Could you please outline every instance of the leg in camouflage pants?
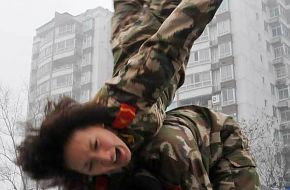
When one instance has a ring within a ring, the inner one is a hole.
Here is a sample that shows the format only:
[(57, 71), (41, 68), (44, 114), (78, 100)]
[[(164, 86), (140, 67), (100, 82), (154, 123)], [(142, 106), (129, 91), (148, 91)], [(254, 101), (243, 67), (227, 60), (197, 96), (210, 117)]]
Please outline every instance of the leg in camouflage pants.
[(176, 0), (171, 1), (167, 0), (149, 0), (145, 1), (139, 0), (115, 0), (114, 3), (116, 11), (113, 18), (113, 37), (112, 41), (115, 64), (113, 78), (106, 83), (96, 96), (93, 102), (103, 104), (109, 107), (119, 106), (119, 103), (125, 103), (136, 106), (138, 110), (136, 116), (131, 125), (128, 126), (128, 130), (135, 135), (141, 134), (140, 139), (149, 137), (156, 134), (162, 125), (165, 115), (165, 109), (171, 102), (174, 96), (176, 89), (181, 86), (184, 80), (184, 72), (192, 44), (201, 34), (207, 24), (213, 17), (222, 0), (184, 0), (180, 1)]

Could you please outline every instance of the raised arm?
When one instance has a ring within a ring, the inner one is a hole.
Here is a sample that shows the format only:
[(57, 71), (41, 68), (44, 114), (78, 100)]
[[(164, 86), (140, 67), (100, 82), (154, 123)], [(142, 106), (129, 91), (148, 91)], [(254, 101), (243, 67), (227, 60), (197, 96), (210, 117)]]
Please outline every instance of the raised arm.
[[(158, 30), (145, 41), (142, 44), (136, 54), (129, 58), (128, 62), (119, 67), (113, 78), (108, 81), (95, 97), (92, 103), (100, 103), (106, 106), (121, 108), (125, 113), (117, 112), (115, 121), (113, 121), (112, 127), (126, 130), (135, 133), (141, 134), (141, 138), (153, 135), (158, 131), (163, 122), (166, 108), (172, 101), (177, 88), (183, 84), (184, 76), (184, 72), (193, 42), (200, 36), (206, 26), (212, 19), (222, 0), (182, 0), (174, 10), (160, 26)], [(156, 6), (157, 1), (153, 1), (154, 7), (149, 5), (150, 11)], [(145, 14), (143, 20), (148, 19)], [(158, 1), (161, 7), (162, 1)], [(164, 0), (163, 5), (165, 1), (171, 2), (168, 0)]]

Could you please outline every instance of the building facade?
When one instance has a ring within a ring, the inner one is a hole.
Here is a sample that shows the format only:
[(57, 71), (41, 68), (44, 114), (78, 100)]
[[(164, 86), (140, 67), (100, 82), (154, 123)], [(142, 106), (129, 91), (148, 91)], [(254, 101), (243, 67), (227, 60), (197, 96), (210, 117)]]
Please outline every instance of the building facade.
[(290, 72), (290, 0), (262, 0), (262, 8), (264, 12), (265, 24), (264, 28), (268, 35), (267, 48), (268, 46), (271, 53), (271, 62), (274, 69), (275, 77), (275, 85), (277, 89), (278, 93), (278, 99), (277, 110), (280, 120), (280, 136), (284, 146), (282, 153), (282, 163), (286, 170), (284, 177), (287, 187), (290, 188), (290, 103), (289, 98)]
[(73, 16), (68, 13), (55, 13), (55, 17), (49, 22), (40, 27), (36, 31), (36, 35), (33, 40), (33, 46), (29, 92), (28, 118), (38, 118), (38, 122), (42, 116), (41, 111), (46, 103), (47, 99), (54, 100), (62, 96), (69, 96), (81, 102), (89, 100), (106, 80), (111, 76), (113, 63), (110, 44), (108, 43), (110, 39), (110, 22), (112, 14), (109, 10), (101, 8), (95, 8), (77, 16)]

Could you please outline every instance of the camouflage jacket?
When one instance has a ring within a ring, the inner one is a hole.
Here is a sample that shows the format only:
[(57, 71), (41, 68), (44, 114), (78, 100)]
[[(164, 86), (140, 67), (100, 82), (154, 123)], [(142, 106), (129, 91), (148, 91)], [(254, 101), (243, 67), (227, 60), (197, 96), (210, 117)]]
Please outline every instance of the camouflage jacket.
[[(243, 190), (253, 190), (260, 189), (259, 178), (256, 172), (255, 163), (250, 153), (246, 138), (243, 135), (237, 123), (229, 116), (205, 108), (191, 105), (183, 107), (167, 112), (164, 124), (161, 128), (158, 134), (154, 137), (136, 153), (132, 163), (120, 173), (114, 174), (108, 177), (108, 189), (120, 190), (129, 189), (130, 185), (134, 182), (135, 176), (144, 175), (161, 183), (164, 190), (198, 190), (205, 189), (209, 190), (213, 189), (224, 190), (234, 189)], [(98, 183), (96, 190), (100, 189), (100, 184)]]
[[(189, 55), (189, 53), (194, 41), (200, 36), (206, 26), (213, 17), (222, 0), (177, 0), (173, 1), (165, 0), (150, 0), (149, 8), (143, 10), (144, 5), (142, 0), (115, 0), (115, 11), (113, 19), (113, 51), (116, 62), (113, 76), (101, 89), (90, 103), (104, 105), (110, 108), (116, 108), (116, 111), (112, 111), (114, 121), (109, 121), (107, 127), (117, 129), (119, 135), (127, 144), (133, 152), (141, 146), (146, 140), (157, 134), (164, 121), (165, 115), (165, 111), (173, 99), (176, 89), (183, 84), (185, 69)], [(139, 22), (135, 21), (124, 28), (118, 30), (114, 23), (121, 20), (126, 20), (123, 15), (126, 11), (130, 20), (135, 17), (130, 11), (132, 6), (136, 6), (137, 17), (143, 19)], [(128, 59), (120, 59), (125, 51)], [(139, 42), (137, 45), (134, 44), (135, 40)], [(128, 48), (123, 49), (128, 44)], [(135, 47), (130, 49), (131, 45)]]

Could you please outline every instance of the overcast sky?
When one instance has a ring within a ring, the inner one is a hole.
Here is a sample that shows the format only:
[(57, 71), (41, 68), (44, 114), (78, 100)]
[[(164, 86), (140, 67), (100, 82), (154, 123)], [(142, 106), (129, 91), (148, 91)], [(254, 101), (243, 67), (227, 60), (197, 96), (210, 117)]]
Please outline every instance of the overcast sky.
[(1, 3), (0, 12), (0, 84), (11, 88), (17, 90), (21, 89), (21, 86), (28, 83), (29, 77), (31, 59), (32, 49), (32, 41), (33, 37), (36, 33), (36, 28), (37, 28), (49, 21), (53, 18), (56, 11), (62, 13), (67, 12), (73, 15), (77, 15), (83, 13), (88, 9), (92, 9), (101, 6), (112, 11), (113, 9), (113, 5), (112, 0), (6, 0)]

